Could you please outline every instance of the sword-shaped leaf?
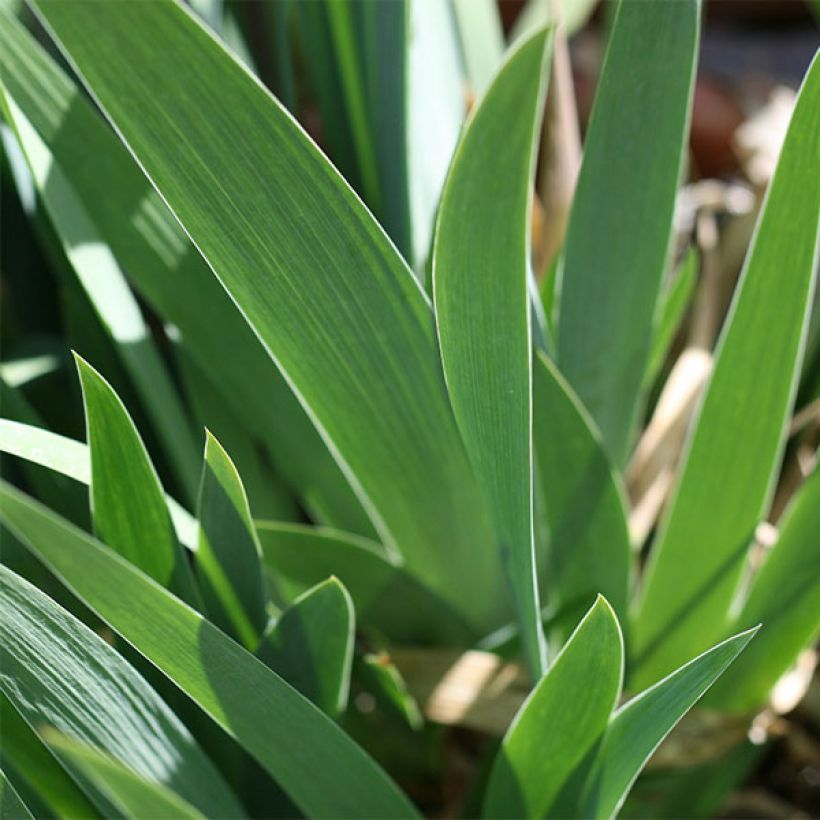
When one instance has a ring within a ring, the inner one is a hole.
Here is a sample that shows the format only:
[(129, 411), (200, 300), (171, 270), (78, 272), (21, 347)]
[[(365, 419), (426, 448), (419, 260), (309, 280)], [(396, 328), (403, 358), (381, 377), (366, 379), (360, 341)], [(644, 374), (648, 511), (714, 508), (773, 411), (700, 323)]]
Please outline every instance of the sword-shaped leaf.
[(679, 480), (652, 551), (631, 645), (636, 670), (634, 682), (637, 687), (652, 683), (729, 632), (729, 609), (739, 581), (753, 534), (768, 506), (786, 438), (786, 428), (799, 376), (817, 270), (820, 223), (820, 174), (807, 173), (820, 156), (820, 59), (815, 58), (803, 84), (716, 353), (714, 370), (682, 459)]
[(0, 514), (3, 520), (75, 594), (170, 679), (258, 761), (307, 815), (321, 817), (415, 817), (413, 807), (378, 765), (337, 726), (271, 670), (193, 610), (111, 550), (7, 484), (0, 484)]
[[(535, 143), (540, 117), (549, 34), (541, 31), (516, 50), (496, 77), (474, 114), (456, 151), (442, 196), (434, 246), (433, 287), (442, 362), (455, 417), (493, 517), (496, 539), (521, 624), (524, 648), (536, 679), (543, 670), (543, 640), (535, 572), (532, 513), (532, 347), (528, 282), (529, 256), (529, 219)], [(492, 168), (492, 185), (488, 185), (487, 168)]]

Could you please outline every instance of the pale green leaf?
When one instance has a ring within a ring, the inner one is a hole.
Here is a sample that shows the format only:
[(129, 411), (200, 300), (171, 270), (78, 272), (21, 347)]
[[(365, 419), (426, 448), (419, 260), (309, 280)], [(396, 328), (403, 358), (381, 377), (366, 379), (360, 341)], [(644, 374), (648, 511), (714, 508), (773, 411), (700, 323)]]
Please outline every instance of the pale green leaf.
[(553, 807), (559, 817), (615, 817), (633, 783), (659, 744), (744, 648), (754, 635), (756, 630), (750, 630), (725, 641), (697, 657), (627, 703), (616, 711), (582, 778), (571, 785), (584, 784), (578, 791), (572, 791), (570, 803), (565, 803), (567, 795), (563, 795), (560, 804)]
[(594, 423), (554, 364), (544, 354), (538, 354), (534, 363), (534, 449), (546, 522), (549, 532), (543, 575), (551, 608), (558, 609), (570, 608), (584, 612), (599, 593), (605, 596), (621, 619), (626, 615), (631, 566), (631, 549), (627, 521), (625, 494), (620, 476), (612, 467)]
[[(161, 783), (140, 776), (113, 757), (91, 746), (51, 730), (45, 733), (48, 745), (63, 758), (67, 760), (86, 777), (128, 818), (180, 818), (184, 820), (194, 820), (206, 816)], [(213, 809), (208, 806), (207, 812), (213, 817)]]
[[(241, 810), (216, 769), (201, 751), (184, 725), (128, 663), (97, 635), (23, 579), (0, 566), (0, 649), (2, 653), (1, 689), (30, 725), (39, 729), (49, 726), (80, 740), (104, 749), (140, 776), (164, 785), (205, 812), (228, 817), (241, 815)], [(121, 588), (112, 587), (110, 593), (123, 599), (123, 607), (132, 605)], [(9, 518), (4, 499), (3, 516), (6, 524), (10, 524)], [(74, 556), (82, 572), (83, 558)], [(19, 501), (26, 497), (9, 489)], [(111, 557), (114, 553), (98, 548)]]
[(708, 706), (724, 710), (751, 710), (762, 705), (778, 679), (794, 661), (802, 648), (816, 640), (820, 626), (820, 470), (816, 470), (797, 493), (783, 517), (777, 542), (754, 579), (749, 593), (737, 617), (732, 620), (731, 630), (743, 629), (762, 624), (760, 631), (751, 646), (723, 677), (707, 698)]
[[(504, 38), (498, 6), (495, 0), (451, 0), (454, 14), (459, 33), (459, 38), (467, 76), (472, 92), (476, 98), (480, 98), (488, 87), (503, 60), (505, 47)], [(548, 20), (541, 25), (534, 27), (531, 33), (545, 26)]]
[(124, 405), (108, 383), (85, 361), (76, 356), (78, 371), (82, 385), (91, 468), (90, 494), (92, 515), (95, 532), (113, 549), (164, 586), (175, 591), (190, 602), (197, 600), (197, 592), (189, 563), (176, 537), (160, 482), (146, 449)]
[[(542, 673), (544, 651), (535, 574), (532, 521), (531, 372), (531, 338), (528, 282), (529, 250), (529, 215), (535, 142), (542, 104), (544, 64), (550, 41), (543, 31), (526, 42), (508, 60), (473, 115), (456, 152), (442, 197), (434, 247), (433, 286), (441, 355), (454, 415), (493, 516), (497, 543), (521, 624), (524, 648), (536, 678)], [(496, 184), (488, 189), (485, 169), (492, 166)]]
[(338, 580), (331, 578), (307, 591), (286, 608), (266, 632), (256, 652), (259, 658), (327, 714), (334, 717), (346, 708), (349, 691), (355, 624), (353, 604), (348, 593)]
[(564, 783), (605, 731), (620, 692), (623, 672), (623, 641), (616, 616), (605, 600), (599, 597), (572, 635), (552, 666), (537, 685), (518, 712), (502, 743), (492, 767), (484, 803), (484, 815), (490, 817), (544, 817)]
[(262, 570), (261, 552), (241, 478), (229, 456), (210, 432), (206, 432), (206, 442), (198, 505), (199, 537), (195, 560), (206, 613), (211, 621), (233, 636), (251, 651), (256, 648), (268, 622), (266, 590)]
[[(41, 428), (7, 419), (0, 418), (0, 451), (23, 459), (29, 462), (40, 465), (83, 484), (91, 485), (91, 461), (87, 445)], [(191, 550), (197, 550), (197, 521), (173, 499), (166, 496), (166, 501), (179, 541)]]
[(631, 644), (636, 686), (648, 685), (729, 632), (729, 612), (755, 528), (765, 514), (777, 475), (801, 364), (817, 268), (820, 221), (820, 175), (806, 172), (820, 155), (820, 59), (815, 59), (804, 81), (715, 356), (714, 370), (681, 462), (679, 480), (652, 550)]
[(88, 818), (97, 817), (98, 813), (80, 787), (44, 744), (38, 735), (20, 715), (4, 693), (0, 690), (0, 724), (2, 728), (2, 747), (0, 751), (0, 761), (5, 768), (12, 769), (37, 796), (48, 811), (59, 817), (72, 818)]
[(82, 202), (97, 229), (136, 288), (164, 320), (174, 326), (202, 368), (213, 375), (216, 384), (239, 417), (258, 438), (266, 443), (278, 469), (302, 500), (305, 507), (322, 521), (370, 536), (374, 532), (363, 509), (315, 429), (258, 339), (120, 142), (75, 85), (23, 27), (0, 9), (0, 50), (5, 56), (3, 81)]
[(648, 355), (656, 304), (669, 253), (676, 194), (685, 156), (696, 59), (700, 0), (642, 3), (620, 0), (584, 145), (584, 154), (564, 246), (557, 270), (557, 359), (560, 369), (596, 422), (616, 467), (625, 462)]
[(36, 5), (40, 15), (123, 138), (271, 354), (365, 501), (387, 546), (401, 551), (414, 569), (478, 623), (497, 618), (503, 603), (495, 593), (497, 562), (485, 510), (447, 401), (430, 307), (413, 276), (370, 215), (284, 109), (178, 4), (156, 2), (148, 4)]
[(427, 643), (444, 640), (462, 646), (471, 644), (477, 636), (449, 605), (421, 582), (398, 560), (387, 555), (377, 543), (344, 532), (295, 524), (257, 521), (256, 525), (266, 567), (276, 585), (284, 580), (294, 585), (299, 593), (319, 583), (331, 575), (338, 576), (353, 600), (360, 625), (384, 633), (394, 640), (406, 643)]
[(338, 727), (272, 671), (194, 611), (113, 552), (8, 485), (1, 484), (2, 518), (74, 593), (168, 677), (262, 765), (306, 814), (318, 817), (407, 817), (416, 815), (411, 805), (384, 772)]

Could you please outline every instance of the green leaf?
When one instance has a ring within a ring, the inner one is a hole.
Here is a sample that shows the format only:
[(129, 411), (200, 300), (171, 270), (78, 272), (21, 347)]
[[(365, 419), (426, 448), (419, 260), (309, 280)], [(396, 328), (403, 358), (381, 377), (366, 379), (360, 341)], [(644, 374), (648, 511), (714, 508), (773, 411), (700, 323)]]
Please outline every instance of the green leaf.
[[(527, 41), (505, 64), (471, 119), (456, 152), (442, 197), (434, 247), (433, 286), (441, 355), (454, 415), (494, 518), (496, 538), (521, 623), (525, 651), (536, 679), (543, 672), (544, 650), (535, 573), (532, 515), (532, 479), (531, 336), (528, 282), (529, 252), (529, 215), (535, 142), (541, 110), (545, 58), (551, 41), (544, 31)], [(485, 169), (491, 166), (498, 183), (488, 190)]]
[(85, 360), (75, 357), (83, 392), (91, 465), (91, 506), (95, 532), (113, 549), (164, 586), (177, 592), (189, 602), (196, 600), (197, 592), (187, 559), (177, 540), (158, 477), (142, 441), (125, 407), (108, 383)]
[(4, 772), (0, 768), (0, 817), (3, 820), (33, 820), (33, 816), (29, 810), (8, 780)]
[(335, 717), (346, 708), (349, 691), (355, 623), (353, 604), (343, 585), (335, 577), (310, 589), (292, 603), (266, 632), (256, 654), (267, 665), (330, 716)]
[(598, 593), (604, 595), (620, 618), (625, 617), (631, 567), (631, 549), (628, 529), (625, 496), (621, 479), (608, 459), (599, 433), (578, 399), (552, 362), (542, 354), (538, 354), (534, 366), (534, 448), (546, 521), (549, 531), (546, 564), (543, 573), (550, 603), (555, 609), (570, 607), (585, 611)]
[[(147, 779), (165, 785), (193, 805), (217, 816), (235, 816), (242, 812), (216, 769), (200, 750), (186, 728), (160, 698), (125, 660), (97, 635), (23, 579), (0, 566), (0, 648), (2, 655), (0, 687), (31, 727), (51, 726), (63, 733), (106, 750), (134, 772)], [(111, 587), (110, 594), (121, 597), (124, 606), (131, 606), (123, 589)], [(9, 496), (26, 503), (23, 495), (8, 489)], [(4, 521), (9, 524), (7, 509), (4, 502)], [(81, 568), (83, 559), (76, 555), (77, 566)], [(110, 556), (114, 555), (100, 546), (99, 550)]]
[(20, 715), (3, 692), (0, 690), (0, 722), (3, 740), (0, 758), (3, 767), (13, 769), (29, 788), (55, 817), (78, 818), (98, 817), (98, 813), (78, 785), (43, 743), (36, 733)]
[(403, 553), (409, 565), (479, 624), (498, 617), (502, 603), (494, 592), (498, 569), (487, 518), (448, 404), (436, 344), (433, 317), (423, 292), (378, 225), (288, 114), (178, 4), (159, 2), (94, 6), (37, 5), (39, 13), (133, 153), (281, 369), (372, 514), (386, 545)]
[(820, 59), (815, 59), (803, 84), (715, 356), (712, 376), (682, 459), (677, 486), (651, 552), (642, 599), (636, 616), (632, 646), (636, 687), (656, 681), (686, 659), (729, 632), (729, 612), (755, 528), (765, 514), (777, 474), (800, 369), (817, 266), (818, 231), (820, 227), (820, 175), (805, 173), (820, 153)]
[[(115, 758), (86, 743), (82, 743), (52, 730), (44, 733), (49, 746), (62, 757), (67, 760), (86, 777), (128, 818), (182, 818), (192, 820), (206, 816), (162, 784), (148, 779), (135, 773)], [(215, 811), (209, 806), (208, 810), (212, 817)]]
[(714, 709), (737, 711), (751, 710), (762, 705), (773, 686), (794, 660), (801, 649), (815, 640), (820, 628), (820, 494), (820, 471), (816, 469), (796, 495), (784, 515), (777, 542), (754, 579), (748, 595), (737, 617), (732, 620), (731, 630), (744, 629), (762, 623), (759, 634), (744, 655), (734, 664), (708, 696), (707, 704)]
[(698, 0), (652, 3), (620, 1), (585, 141), (583, 160), (558, 271), (557, 356), (559, 367), (599, 427), (613, 462), (621, 467), (627, 454), (641, 385), (648, 358), (655, 308), (669, 252), (675, 201), (686, 148), (696, 58), (700, 6)]
[[(86, 485), (91, 484), (91, 463), (88, 445), (31, 425), (0, 418), (0, 451), (40, 465)], [(166, 496), (165, 500), (179, 541), (191, 550), (197, 550), (197, 522), (192, 516), (170, 497)]]
[(257, 521), (256, 526), (266, 567), (276, 585), (285, 580), (295, 584), (300, 593), (333, 575), (339, 578), (352, 598), (360, 624), (385, 634), (398, 642), (422, 644), (443, 641), (461, 646), (470, 645), (477, 636), (449, 605), (421, 582), (398, 560), (386, 554), (379, 544), (348, 533), (302, 525)]
[(643, 382), (644, 388), (651, 387), (662, 367), (677, 333), (684, 315), (692, 298), (697, 280), (698, 254), (694, 247), (690, 247), (683, 259), (671, 282), (663, 290), (660, 297), (656, 324), (652, 339), (649, 359)]
[(169, 463), (189, 498), (194, 498), (197, 470), (196, 445), (184, 410), (137, 303), (113, 254), (99, 235), (90, 217), (46, 145), (10, 95), (0, 89), (0, 102), (4, 103), (8, 119), (12, 124), (31, 171), (33, 180), (70, 265), (105, 330), (110, 337), (169, 456)]
[[(415, 817), (412, 806), (386, 775), (343, 731), (273, 672), (193, 610), (106, 547), (9, 486), (0, 484), (3, 519), (83, 601), (168, 677), (263, 766), (306, 814), (319, 817)], [(303, 760), (310, 760), (312, 765), (305, 768)]]
[(198, 506), (199, 534), (196, 564), (206, 612), (210, 620), (233, 636), (251, 651), (257, 647), (267, 624), (267, 597), (262, 570), (261, 552), (241, 479), (232, 461), (216, 439), (206, 430), (206, 443)]
[(73, 83), (23, 27), (0, 9), (0, 49), (7, 55), (2, 82), (50, 150), (54, 161), (79, 197), (100, 234), (143, 297), (165, 321), (175, 326), (188, 348), (250, 430), (267, 445), (279, 471), (299, 495), (306, 509), (322, 521), (370, 536), (374, 533), (368, 518), (316, 430), (253, 331), (115, 135)]
[(592, 817), (612, 817), (616, 815), (636, 778), (657, 747), (679, 721), (732, 662), (756, 633), (754, 628), (729, 639), (700, 655), (618, 709), (613, 716), (600, 744), (587, 764), (583, 779), (574, 777), (571, 787), (584, 783), (578, 791), (572, 790), (570, 800), (565, 793), (555, 806), (556, 816), (585, 818)]
[(563, 784), (604, 732), (620, 692), (623, 673), (623, 641), (616, 616), (605, 600), (599, 597), (574, 632), (552, 666), (521, 707), (506, 735), (492, 767), (484, 803), (484, 815), (490, 817), (544, 817)]

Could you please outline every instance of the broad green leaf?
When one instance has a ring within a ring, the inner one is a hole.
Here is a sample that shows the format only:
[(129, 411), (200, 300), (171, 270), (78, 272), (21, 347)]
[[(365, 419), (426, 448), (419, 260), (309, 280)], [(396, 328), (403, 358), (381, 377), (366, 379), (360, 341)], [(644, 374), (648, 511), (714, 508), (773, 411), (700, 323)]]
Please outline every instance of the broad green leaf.
[(415, 817), (412, 806), (386, 775), (343, 731), (272, 671), (193, 610), (112, 551), (8, 485), (0, 484), (3, 520), (93, 610), (171, 680), (260, 763), (307, 815), (319, 817)]
[[(52, 730), (45, 733), (48, 745), (70, 763), (86, 777), (128, 818), (182, 818), (186, 820), (193, 820), (206, 816), (161, 783), (147, 779), (131, 770), (115, 758), (86, 743), (79, 742)], [(208, 807), (206, 811), (214, 817), (214, 808)]]
[[(91, 485), (91, 460), (87, 445), (32, 425), (0, 418), (0, 451), (23, 459), (29, 462), (40, 465), (83, 484)], [(197, 547), (197, 521), (173, 499), (167, 496), (165, 500), (179, 541), (194, 552)]]
[(647, 363), (656, 303), (668, 258), (676, 194), (685, 155), (696, 58), (700, 0), (651, 3), (638, 3), (620, 0), (585, 141), (583, 160), (557, 275), (557, 359), (559, 367), (599, 427), (613, 463), (621, 467), (627, 455), (641, 385)]
[[(505, 46), (498, 6), (494, 0), (451, 0), (466, 70), (467, 79), (476, 98), (480, 98), (488, 87), (503, 60)], [(547, 21), (533, 29), (531, 33), (535, 33), (536, 28), (543, 28)]]
[(330, 716), (334, 717), (346, 708), (349, 691), (355, 623), (353, 604), (348, 593), (338, 580), (332, 578), (310, 589), (294, 601), (267, 630), (256, 652), (257, 657)]
[(613, 716), (600, 744), (587, 764), (583, 779), (573, 776), (573, 787), (583, 784), (577, 791), (572, 789), (570, 800), (565, 793), (553, 809), (560, 817), (615, 817), (636, 778), (660, 743), (745, 647), (757, 631), (752, 629), (727, 640), (692, 660), (618, 709)]
[(197, 592), (187, 559), (177, 540), (158, 477), (142, 441), (124, 405), (108, 383), (88, 364), (77, 356), (77, 366), (82, 386), (91, 466), (90, 494), (94, 531), (113, 549), (164, 586), (174, 590), (190, 602), (196, 600)]
[(166, 322), (173, 324), (202, 368), (214, 376), (215, 383), (239, 416), (267, 446), (280, 472), (299, 495), (305, 507), (320, 520), (367, 535), (374, 532), (365, 513), (315, 429), (256, 336), (120, 142), (73, 83), (24, 28), (0, 9), (0, 48), (5, 57), (2, 82), (48, 148), (61, 171), (83, 203), (96, 228), (138, 290)]
[(0, 724), (2, 728), (2, 747), (0, 751), (0, 764), (7, 769), (12, 768), (30, 790), (34, 792), (47, 810), (57, 817), (76, 818), (98, 817), (97, 812), (79, 786), (48, 749), (37, 734), (20, 715), (2, 691), (0, 691)]
[(497, 562), (486, 513), (448, 405), (429, 304), (412, 275), (377, 224), (285, 110), (238, 65), (182, 7), (167, 1), (147, 4), (37, 5), (40, 15), (148, 175), (279, 366), (367, 506), (388, 548), (401, 551), (414, 569), (478, 623), (497, 617), (503, 603), (495, 593)]
[(554, 364), (544, 354), (538, 354), (534, 363), (534, 450), (546, 522), (549, 529), (546, 564), (543, 571), (550, 604), (555, 609), (570, 607), (584, 612), (599, 593), (605, 596), (619, 617), (625, 617), (631, 569), (631, 549), (628, 529), (625, 496), (621, 479), (609, 461), (599, 434), (588, 414)]
[(267, 624), (267, 597), (262, 569), (261, 552), (241, 478), (229, 456), (214, 437), (206, 430), (206, 442), (198, 505), (199, 535), (196, 563), (206, 613), (211, 621), (236, 638), (250, 651), (256, 648)]
[(777, 542), (754, 579), (748, 597), (730, 627), (734, 630), (762, 624), (760, 632), (750, 647), (723, 677), (707, 698), (709, 707), (736, 711), (751, 710), (762, 705), (773, 686), (794, 660), (801, 649), (815, 640), (820, 628), (820, 491), (820, 470), (816, 470), (798, 492), (784, 515)]
[[(476, 110), (456, 151), (442, 197), (434, 247), (433, 286), (441, 355), (454, 415), (493, 516), (497, 543), (521, 623), (524, 648), (536, 679), (542, 673), (544, 649), (535, 572), (532, 520), (532, 410), (530, 306), (528, 284), (529, 250), (529, 217), (535, 140), (540, 120), (545, 59), (550, 41), (547, 32), (536, 34), (510, 57)], [(497, 183), (488, 189), (486, 171), (491, 166)]]
[(29, 810), (7, 778), (4, 772), (0, 768), (0, 817), (3, 820), (33, 820), (33, 815)]
[[(2, 653), (1, 689), (30, 726), (40, 729), (48, 725), (63, 733), (106, 750), (140, 776), (166, 786), (202, 810), (218, 816), (236, 816), (242, 813), (218, 772), (201, 751), (184, 725), (128, 663), (97, 635), (23, 579), (0, 566), (0, 649)], [(123, 606), (131, 606), (123, 589), (112, 587), (109, 594), (123, 598)], [(26, 498), (10, 489), (16, 499)]]
[(394, 640), (406, 643), (424, 643), (447, 641), (462, 646), (471, 644), (477, 636), (447, 603), (417, 579), (399, 560), (391, 558), (377, 543), (344, 532), (295, 524), (257, 521), (256, 525), (266, 567), (276, 585), (285, 580), (294, 585), (300, 594), (333, 574), (342, 582), (353, 600), (360, 625), (384, 633)]
[(770, 500), (783, 448), (802, 358), (817, 268), (820, 221), (820, 175), (806, 173), (820, 155), (820, 59), (815, 58), (802, 87), (716, 353), (713, 373), (681, 462), (678, 483), (653, 547), (631, 643), (637, 687), (652, 683), (729, 631), (729, 610), (745, 561), (748, 546)]
[(693, 246), (687, 252), (672, 280), (661, 293), (656, 324), (652, 339), (649, 359), (643, 382), (644, 388), (651, 387), (661, 369), (693, 295), (697, 280), (698, 254)]
[(194, 497), (197, 471), (197, 448), (184, 410), (137, 303), (113, 254), (99, 235), (90, 217), (46, 145), (10, 95), (0, 88), (0, 97), (27, 160), (35, 185), (68, 261), (99, 319), (111, 339), (168, 454), (171, 467), (190, 500)]
[(484, 804), (484, 817), (543, 817), (566, 780), (604, 732), (620, 692), (623, 673), (623, 641), (616, 616), (605, 600), (600, 596), (580, 623), (551, 667), (538, 683), (520, 709), (504, 738), (491, 769)]

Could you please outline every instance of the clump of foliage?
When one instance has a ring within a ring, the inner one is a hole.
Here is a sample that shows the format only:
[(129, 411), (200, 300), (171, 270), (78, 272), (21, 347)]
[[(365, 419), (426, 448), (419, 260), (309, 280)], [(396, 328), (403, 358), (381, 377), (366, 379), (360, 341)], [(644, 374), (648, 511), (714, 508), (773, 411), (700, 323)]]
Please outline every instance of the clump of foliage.
[[(57, 349), (5, 363), (0, 443), (11, 478), (0, 485), (0, 520), (4, 526), (0, 595), (3, 812), (13, 816), (411, 817), (430, 807), (417, 782), (442, 782), (445, 737), (413, 683), (408, 647), (428, 671), (443, 651), (476, 652), (524, 667), (525, 692), (499, 743), (484, 744), (458, 812), (492, 817), (613, 816), (654, 751), (700, 698), (715, 715), (748, 721), (816, 630), (820, 619), (820, 476), (815, 472), (797, 491), (780, 523), (778, 544), (750, 576), (748, 548), (771, 503), (804, 359), (817, 266), (820, 201), (820, 65), (808, 71), (714, 357), (714, 367), (682, 456), (676, 487), (646, 556), (630, 539), (623, 477), (658, 370), (681, 312), (676, 289), (665, 284), (688, 127), (700, 15), (699, 2), (618, 3), (565, 241), (540, 294), (531, 269), (532, 177), (554, 32), (548, 27), (526, 35), (502, 57), (487, 3), (273, 3), (266, 13), (286, 56), (290, 26), (298, 26), (330, 153), (346, 180), (252, 72), (184, 6), (173, 2), (31, 2), (51, 40), (43, 45), (8, 11), (0, 10), (4, 173), (12, 177), (31, 225), (4, 239), (22, 249), (9, 263), (9, 289), (21, 298), (32, 228), (54, 277), (66, 332)], [(67, 345), (74, 347), (87, 443), (70, 436), (76, 383), (60, 362)], [(295, 109), (293, 65), (285, 57), (268, 82)], [(462, 131), (461, 59), (478, 99)], [(5, 333), (13, 340), (35, 335), (21, 315)]]

